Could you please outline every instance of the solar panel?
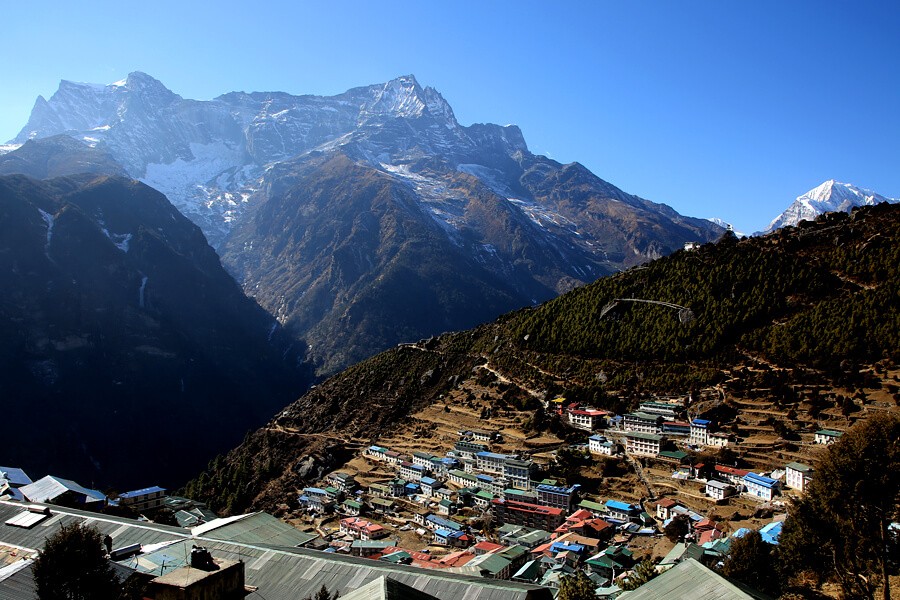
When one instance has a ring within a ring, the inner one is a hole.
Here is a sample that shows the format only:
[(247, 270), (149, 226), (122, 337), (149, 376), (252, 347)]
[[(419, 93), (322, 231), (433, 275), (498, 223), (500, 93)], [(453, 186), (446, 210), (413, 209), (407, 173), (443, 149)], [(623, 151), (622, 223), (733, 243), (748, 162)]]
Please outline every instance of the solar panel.
[(4, 523), (7, 525), (28, 529), (32, 527), (50, 516), (51, 515), (40, 512), (33, 512), (25, 510)]

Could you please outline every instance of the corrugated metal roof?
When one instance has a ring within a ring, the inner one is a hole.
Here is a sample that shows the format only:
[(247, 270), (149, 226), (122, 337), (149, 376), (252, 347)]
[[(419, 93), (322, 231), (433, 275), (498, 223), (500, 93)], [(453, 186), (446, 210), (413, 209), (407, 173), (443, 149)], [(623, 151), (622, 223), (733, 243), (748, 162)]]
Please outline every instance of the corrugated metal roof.
[(737, 585), (709, 569), (693, 559), (687, 559), (633, 591), (626, 592), (619, 596), (619, 600), (657, 600), (661, 598), (668, 600), (771, 600), (766, 595)]
[(17, 487), (29, 484), (33, 482), (22, 469), (18, 468), (0, 466), (0, 479), (5, 479), (13, 486)]
[[(0, 542), (31, 548), (41, 548), (46, 538), (62, 524), (78, 522), (88, 523), (98, 528), (103, 535), (112, 535), (115, 548), (137, 543), (144, 545), (165, 544), (154, 556), (167, 555), (175, 562), (190, 552), (190, 546), (194, 544), (205, 546), (215, 557), (231, 560), (243, 560), (246, 566), (246, 584), (258, 587), (267, 600), (291, 600), (313, 595), (324, 585), (333, 592), (339, 592), (342, 597), (379, 577), (386, 576), (441, 599), (464, 600), (548, 600), (552, 598), (549, 590), (526, 584), (473, 577), (380, 562), (368, 559), (331, 554), (308, 549), (224, 541), (202, 536), (193, 538), (183, 529), (65, 508), (51, 507), (51, 518), (32, 528), (0, 527)], [(33, 584), (29, 572), (26, 582), (8, 583), (16, 577), (0, 582), (0, 598), (12, 600), (34, 600)], [(21, 511), (21, 504), (0, 501), (0, 520), (5, 521)]]
[(167, 491), (163, 488), (158, 486), (153, 486), (144, 488), (123, 493), (119, 495), (119, 498), (126, 499), (139, 496), (158, 492), (162, 492)]
[(814, 470), (809, 466), (802, 463), (795, 462), (791, 462), (786, 465), (785, 469), (789, 468), (801, 472), (809, 472)]
[(107, 498), (99, 491), (86, 488), (73, 481), (53, 476), (47, 475), (36, 482), (23, 486), (20, 490), (25, 497), (30, 501), (35, 502), (46, 502), (55, 499), (67, 492), (70, 491), (86, 496), (89, 501), (103, 501)]
[(264, 512), (259, 512), (247, 516), (244, 518), (227, 523), (222, 526), (203, 532), (203, 537), (239, 543), (256, 544), (268, 544), (282, 546), (301, 546), (319, 536), (306, 533)]
[(750, 472), (744, 476), (744, 481), (750, 482), (770, 488), (775, 486), (779, 483), (777, 480), (758, 474)]

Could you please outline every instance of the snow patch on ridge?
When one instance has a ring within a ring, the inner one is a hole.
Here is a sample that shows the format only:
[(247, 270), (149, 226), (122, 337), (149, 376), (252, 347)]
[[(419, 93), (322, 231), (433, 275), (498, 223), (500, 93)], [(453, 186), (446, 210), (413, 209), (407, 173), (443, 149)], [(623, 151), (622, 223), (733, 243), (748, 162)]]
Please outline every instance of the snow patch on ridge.
[(49, 253), (52, 237), (55, 220), (54, 216), (38, 208), (38, 210), (42, 217), (45, 222), (47, 228), (46, 235), (45, 251), (45, 255), (49, 258)]
[(464, 215), (467, 202), (465, 198), (452, 194), (440, 180), (432, 179), (410, 171), (408, 165), (393, 165), (386, 163), (379, 163), (382, 169), (402, 180), (414, 190), (434, 220), (451, 235), (455, 242), (455, 236), (464, 225)]
[[(190, 148), (193, 159), (187, 161), (181, 158), (166, 164), (157, 163), (149, 164), (141, 181), (165, 194), (177, 209), (203, 228), (211, 244), (215, 246), (227, 234), (232, 223), (243, 210), (258, 186), (261, 170), (253, 164), (248, 164), (243, 147), (219, 141), (207, 144), (191, 143)], [(213, 235), (217, 231), (222, 238), (217, 240)]]

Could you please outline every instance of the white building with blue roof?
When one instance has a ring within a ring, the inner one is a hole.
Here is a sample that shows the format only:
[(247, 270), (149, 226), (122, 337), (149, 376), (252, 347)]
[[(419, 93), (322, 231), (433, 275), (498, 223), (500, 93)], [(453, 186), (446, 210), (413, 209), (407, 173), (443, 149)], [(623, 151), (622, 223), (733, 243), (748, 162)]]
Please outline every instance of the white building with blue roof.
[(628, 503), (609, 499), (606, 501), (604, 505), (606, 509), (607, 517), (612, 520), (624, 522), (630, 521), (631, 518), (636, 516), (641, 512), (639, 507), (634, 506)]
[(588, 446), (590, 453), (597, 454), (608, 456), (612, 456), (615, 452), (615, 444), (602, 435), (592, 435), (588, 440)]
[(695, 419), (691, 422), (690, 435), (690, 443), (694, 445), (699, 445), (703, 446), (708, 445), (708, 437), (711, 425), (711, 421), (703, 419)]
[(775, 479), (751, 472), (744, 476), (742, 481), (744, 486), (746, 495), (765, 501), (771, 501), (774, 497), (780, 493), (780, 482)]
[(504, 466), (507, 460), (513, 457), (503, 454), (484, 451), (475, 453), (476, 467), (479, 471), (497, 474), (503, 475), (504, 471)]

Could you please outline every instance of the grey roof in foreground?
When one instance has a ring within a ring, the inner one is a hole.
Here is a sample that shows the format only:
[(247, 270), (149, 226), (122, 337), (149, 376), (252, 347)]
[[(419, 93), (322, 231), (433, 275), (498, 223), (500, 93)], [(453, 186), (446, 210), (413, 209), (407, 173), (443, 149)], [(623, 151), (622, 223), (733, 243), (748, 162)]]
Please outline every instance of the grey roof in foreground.
[[(147, 546), (155, 545), (156, 552), (179, 558), (188, 554), (192, 544), (204, 546), (217, 558), (245, 561), (246, 584), (259, 587), (259, 595), (249, 595), (247, 599), (292, 600), (314, 595), (323, 586), (343, 597), (384, 576), (442, 600), (551, 600), (551, 590), (532, 585), (460, 575), (402, 565), (393, 565), (375, 560), (331, 554), (308, 549), (261, 543), (255, 544), (215, 540), (204, 535), (192, 536), (188, 530), (50, 505), (51, 517), (29, 529), (0, 525), (0, 542), (38, 550), (63, 523), (85, 522), (98, 528), (103, 535), (111, 534), (115, 548), (137, 543)], [(22, 591), (21, 576), (0, 581), (0, 598), (11, 600), (34, 600), (34, 589)], [(0, 501), (0, 524), (27, 509), (20, 503)], [(122, 563), (128, 565), (135, 559), (125, 559)]]
[[(280, 546), (302, 546), (319, 536), (304, 532), (264, 512), (258, 512), (246, 515), (237, 520), (219, 519), (211, 521), (203, 526), (205, 530), (202, 536), (207, 538), (238, 543), (259, 544), (268, 544)], [(225, 522), (220, 527), (212, 527), (219, 521)]]
[(438, 600), (435, 596), (422, 592), (388, 577), (381, 577), (341, 597), (344, 600)]
[(686, 559), (635, 590), (621, 594), (617, 600), (657, 600), (661, 599), (672, 600), (772, 600), (769, 596), (743, 586), (739, 586), (730, 580), (717, 574), (694, 559)]

